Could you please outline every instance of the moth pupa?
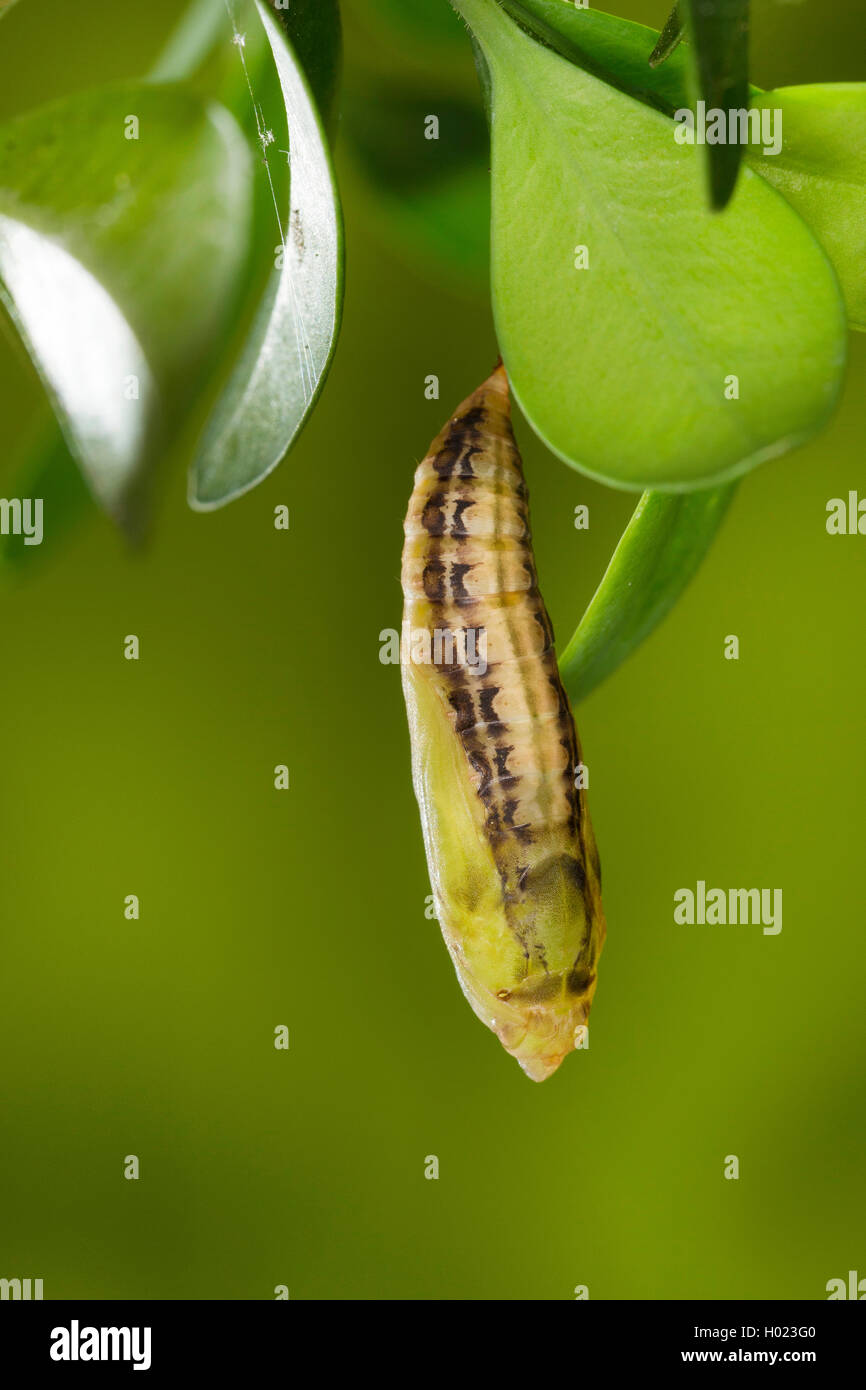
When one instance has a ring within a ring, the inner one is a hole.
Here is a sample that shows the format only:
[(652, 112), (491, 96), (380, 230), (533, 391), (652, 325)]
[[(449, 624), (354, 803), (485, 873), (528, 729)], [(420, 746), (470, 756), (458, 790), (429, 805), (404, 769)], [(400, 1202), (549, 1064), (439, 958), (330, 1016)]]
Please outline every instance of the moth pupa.
[(455, 412), (417, 468), (406, 520), (402, 567), (404, 602), (401, 669), (411, 740), (413, 783), (419, 806), (436, 915), (465, 996), (473, 1009), (533, 1080), (545, 1080), (571, 1050), (583, 1043), (605, 931), (598, 855), (578, 767), (582, 765), (573, 715), (559, 676), (550, 621), (538, 588), (530, 533), (527, 488), (511, 424), (508, 380), (502, 365)]

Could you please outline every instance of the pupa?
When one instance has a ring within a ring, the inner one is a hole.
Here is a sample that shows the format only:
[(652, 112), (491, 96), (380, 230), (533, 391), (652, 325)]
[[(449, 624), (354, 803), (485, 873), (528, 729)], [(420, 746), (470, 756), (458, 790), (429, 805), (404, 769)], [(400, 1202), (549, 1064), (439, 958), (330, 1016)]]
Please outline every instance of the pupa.
[(402, 679), (410, 732), (414, 791), (419, 805), (435, 911), (464, 994), (475, 1012), (533, 1080), (545, 1080), (573, 1048), (586, 1046), (586, 1029), (606, 927), (601, 901), (599, 858), (588, 811), (580, 750), (572, 711), (559, 675), (551, 624), (538, 587), (522, 463), (511, 426), (508, 377), (502, 364), (458, 407), (417, 468), (404, 527)]

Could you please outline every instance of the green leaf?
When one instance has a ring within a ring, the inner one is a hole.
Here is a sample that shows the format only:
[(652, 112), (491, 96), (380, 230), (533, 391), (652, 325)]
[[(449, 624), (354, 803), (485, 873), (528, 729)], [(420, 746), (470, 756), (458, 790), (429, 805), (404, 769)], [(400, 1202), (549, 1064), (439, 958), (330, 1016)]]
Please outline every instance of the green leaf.
[[(726, 112), (747, 107), (749, 102), (748, 62), (749, 0), (682, 0), (694, 69), (693, 89), (697, 98), (705, 103), (706, 110), (717, 109)], [(711, 204), (718, 210), (725, 207), (733, 194), (743, 153), (743, 146), (737, 140), (725, 143), (705, 145)]]
[[(764, 155), (761, 143), (746, 146), (745, 157), (751, 167), (773, 185), (808, 223), (832, 261), (844, 293), (851, 328), (866, 328), (866, 258), (864, 240), (866, 229), (866, 84), (826, 84), (784, 88), (775, 93), (751, 89), (751, 106), (782, 109), (784, 141), (781, 155)], [(689, 104), (689, 70), (685, 50), (677, 50), (658, 71), (647, 68), (647, 61), (657, 37), (654, 30), (596, 11), (575, 10), (568, 0), (502, 0), (505, 9), (539, 39), (596, 76), (669, 115)]]
[(341, 19), (338, 0), (293, 0), (289, 8), (276, 11), (296, 60), (303, 72), (314, 102), (329, 135), (333, 138), (342, 59)]
[(635, 99), (669, 115), (689, 103), (690, 61), (685, 49), (679, 47), (662, 66), (651, 67), (649, 61), (659, 36), (656, 30), (592, 9), (577, 9), (567, 0), (493, 0), (528, 34), (582, 69)]
[(784, 88), (762, 93), (752, 100), (755, 108), (781, 111), (782, 149), (778, 155), (764, 155), (762, 145), (749, 144), (745, 155), (751, 167), (783, 194), (808, 223), (834, 265), (844, 293), (851, 327), (866, 330), (866, 84), (818, 84)]
[[(673, 71), (656, 74), (653, 70), (669, 63), (678, 46), (686, 24), (676, 6), (661, 34), (599, 12), (577, 9), (567, 0), (500, 0), (504, 9), (535, 36), (581, 66), (651, 105), (660, 105), (658, 98), (676, 92), (677, 100), (663, 105), (671, 111), (688, 105), (699, 97), (709, 106), (738, 107), (748, 106), (748, 0), (700, 0), (687, 26), (692, 30), (692, 47), (678, 50)], [(742, 151), (740, 146), (706, 146), (713, 206), (723, 207), (733, 190)], [(644, 38), (653, 39), (644, 47)]]
[(246, 250), (251, 171), (246, 143), (228, 112), (178, 87), (127, 84), (75, 95), (0, 125), (0, 276), (3, 299), (45, 385), (68, 444), (101, 504), (120, 520), (129, 520), (128, 502), (140, 474), (156, 449), (163, 409), (176, 407), (198, 365), (212, 350)]
[(656, 67), (667, 60), (680, 43), (684, 35), (684, 23), (677, 3), (673, 9), (660, 34), (657, 42), (648, 60), (651, 67)]
[[(488, 128), (480, 105), (441, 93), (420, 94), (397, 86), (371, 83), (352, 86), (345, 98), (344, 128), (354, 156), (374, 196), (383, 237), (413, 258), (433, 259), (441, 270), (453, 272), (471, 286), (486, 282), (489, 265), (490, 185)], [(438, 139), (425, 139), (425, 120), (434, 112), (439, 122)]]
[[(767, 184), (747, 168), (737, 200), (722, 219), (705, 207), (698, 148), (676, 143), (672, 122), (648, 105), (630, 98), (530, 38), (491, 0), (458, 0), (483, 50), (492, 83), (492, 284), (498, 339), (517, 401), (540, 437), (567, 462), (616, 487), (679, 490), (715, 486), (804, 441), (826, 421), (838, 397), (845, 357), (844, 308), (833, 271), (805, 224)], [(576, 268), (575, 249), (586, 246), (590, 268)]]
[(645, 492), (620, 540), (598, 588), (559, 663), (563, 681), (573, 703), (581, 701), (636, 649), (672, 608), (696, 572), (717, 533), (738, 484), (730, 484), (725, 487), (681, 495)]
[(282, 32), (261, 3), (257, 7), (274, 58), (285, 106), (290, 154), (291, 202), (279, 212), (282, 244), (277, 266), (240, 362), (232, 373), (202, 438), (191, 472), (189, 503), (200, 510), (220, 506), (253, 487), (280, 462), (306, 421), (322, 387), (336, 345), (342, 302), (343, 276), (342, 229), (338, 198), (326, 139), (305, 78)]
[(0, 215), (0, 296), (39, 373), (65, 437), (100, 504), (118, 520), (126, 520), (127, 501), (152, 442), (151, 434), (157, 409), (156, 384), (141, 346), (116, 302), (80, 262), (52, 240), (23, 223)]

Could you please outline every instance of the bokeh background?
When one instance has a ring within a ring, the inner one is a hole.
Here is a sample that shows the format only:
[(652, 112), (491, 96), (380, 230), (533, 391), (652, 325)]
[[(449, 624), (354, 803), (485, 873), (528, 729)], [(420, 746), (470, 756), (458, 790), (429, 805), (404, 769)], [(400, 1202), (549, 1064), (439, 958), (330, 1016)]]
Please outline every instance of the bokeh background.
[[(0, 1114), (0, 1276), (44, 1278), (45, 1297), (270, 1299), (280, 1283), (297, 1299), (569, 1299), (585, 1283), (592, 1299), (824, 1298), (827, 1280), (866, 1267), (864, 1207), (866, 934), (864, 927), (866, 539), (826, 535), (826, 500), (866, 486), (866, 341), (853, 335), (846, 396), (823, 437), (747, 478), (702, 572), (664, 627), (579, 710), (609, 923), (589, 1048), (541, 1087), (529, 1082), (464, 1004), (435, 922), (425, 919), (426, 874), (397, 668), (379, 664), (379, 630), (399, 626), (401, 524), (414, 466), (450, 409), (487, 373), (496, 352), (483, 271), (460, 277), (372, 192), (344, 126), (337, 149), (348, 236), (346, 313), (337, 357), (320, 405), (292, 456), (262, 487), (215, 515), (187, 509), (183, 450), (169, 458), (150, 545), (132, 556), (107, 521), (95, 518), (19, 576), (2, 576)], [(176, 2), (24, 0), (0, 27), (0, 117), (95, 82), (145, 73), (168, 33)], [(561, 643), (572, 631), (630, 512), (633, 498), (594, 485), (549, 455), (519, 418), (543, 586)], [(862, 79), (866, 21), (847, 0), (785, 5), (758, 0), (752, 67), (758, 84)], [(446, 25), (440, 43), (386, 27), (362, 0), (346, 7), (346, 113), (377, 69), (400, 73), (421, 98), (447, 84), (477, 102), (468, 43)], [(783, 888), (785, 928), (675, 926), (672, 893), (702, 877), (709, 885)], [(11, 455), (45, 409), (34, 373), (8, 336), (0, 341), (0, 494), (11, 495)], [(660, 26), (668, 0), (618, 1), (613, 12)], [(140, 635), (141, 661), (121, 659), (125, 634)], [(288, 535), (272, 528), (277, 503), (291, 507)], [(590, 505), (590, 531), (573, 530), (575, 504)], [(273, 790), (273, 767), (289, 764), (290, 791)], [(740, 661), (722, 659), (726, 634), (740, 636)], [(426, 374), (440, 375), (441, 401), (424, 400)], [(123, 919), (128, 893), (141, 896), (141, 920)], [(123, 1159), (139, 1155), (141, 1180), (124, 1181)], [(290, 1027), (290, 1051), (274, 1051), (275, 1025)], [(723, 1179), (727, 1154), (739, 1156), (740, 1180)], [(440, 1180), (424, 1180), (429, 1154), (439, 1156)]]

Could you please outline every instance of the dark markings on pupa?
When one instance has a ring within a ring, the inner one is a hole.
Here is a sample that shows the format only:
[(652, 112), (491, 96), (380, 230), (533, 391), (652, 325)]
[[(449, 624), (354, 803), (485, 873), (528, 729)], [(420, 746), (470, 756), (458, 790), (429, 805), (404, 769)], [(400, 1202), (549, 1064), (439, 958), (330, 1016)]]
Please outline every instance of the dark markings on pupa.
[(494, 750), (496, 762), (496, 772), (498, 777), (503, 780), (510, 777), (507, 762), (508, 757), (513, 750), (513, 746), (497, 746)]
[(471, 600), (472, 596), (467, 593), (463, 582), (466, 576), (475, 565), (461, 562), (452, 562), (449, 575), (451, 596), (457, 601)]
[(423, 573), (423, 586), (426, 597), (433, 603), (443, 603), (445, 599), (445, 564), (440, 560), (432, 557), (425, 566)]
[(444, 507), (446, 499), (446, 494), (440, 490), (431, 494), (424, 507), (421, 520), (426, 531), (432, 537), (441, 537), (445, 534), (446, 524)]
[(479, 750), (467, 749), (467, 756), (471, 766), (479, 777), (478, 794), (486, 803), (492, 795), (492, 785), (493, 777), (488, 760)]
[(470, 499), (461, 499), (455, 502), (454, 509), (454, 518), (450, 533), (453, 537), (464, 538), (468, 536), (463, 519), (464, 512), (476, 504)]
[(449, 692), (448, 698), (456, 716), (455, 728), (459, 735), (476, 725), (476, 721), (474, 705), (470, 692), (464, 688), (458, 687)]
[(581, 966), (573, 968), (569, 973), (566, 980), (566, 986), (569, 992), (579, 996), (585, 994), (594, 983), (596, 978), (596, 972)]
[(482, 722), (489, 723), (501, 723), (493, 703), (500, 692), (499, 686), (490, 686), (481, 688), (479, 699), (479, 705)]

